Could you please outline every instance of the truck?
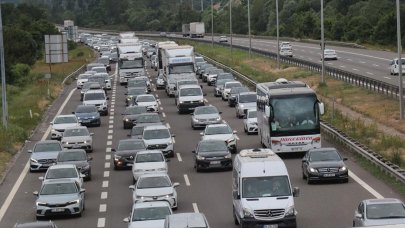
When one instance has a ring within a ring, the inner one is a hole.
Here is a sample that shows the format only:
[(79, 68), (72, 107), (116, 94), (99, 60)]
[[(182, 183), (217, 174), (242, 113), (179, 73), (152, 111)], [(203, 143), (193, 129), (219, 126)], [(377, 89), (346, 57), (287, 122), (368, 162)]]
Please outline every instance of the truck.
[(139, 41), (140, 40), (136, 37), (134, 32), (123, 32), (119, 34), (119, 43), (138, 43)]
[(157, 65), (159, 70), (163, 70), (162, 57), (162, 48), (166, 47), (170, 47), (179, 46), (173, 41), (164, 41), (162, 42), (158, 42), (156, 46), (157, 50), (157, 60), (158, 58)]
[(74, 26), (74, 21), (70, 20), (64, 20), (64, 29), (67, 30), (68, 30), (68, 27)]
[(190, 37), (193, 38), (203, 38), (205, 34), (205, 26), (204, 22), (194, 22), (190, 23)]
[(190, 24), (182, 24), (182, 33), (183, 37), (189, 37), (190, 35)]
[(118, 65), (118, 71), (120, 84), (123, 85), (127, 83), (129, 79), (145, 75), (144, 61), (142, 53), (142, 45), (139, 43), (117, 43)]
[[(192, 78), (196, 78), (195, 70), (194, 65), (194, 47), (187, 45), (167, 47), (162, 48), (162, 61), (163, 77), (166, 82), (166, 91), (169, 96), (175, 96), (176, 82), (179, 79)], [(170, 78), (172, 80), (167, 80)]]

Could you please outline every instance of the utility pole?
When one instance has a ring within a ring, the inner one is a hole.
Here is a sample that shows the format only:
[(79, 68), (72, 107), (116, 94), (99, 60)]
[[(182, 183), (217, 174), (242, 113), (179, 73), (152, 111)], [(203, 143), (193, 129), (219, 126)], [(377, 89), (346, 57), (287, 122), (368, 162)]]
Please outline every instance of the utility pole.
[(278, 49), (277, 54), (277, 69), (280, 69), (280, 52), (279, 35), (279, 15), (278, 0), (276, 0), (276, 17), (277, 33), (277, 51)]
[(324, 76), (325, 70), (324, 53), (325, 48), (324, 39), (324, 23), (323, 6), (323, 0), (321, 0), (321, 40), (322, 62), (321, 82), (324, 83), (325, 81)]
[(248, 0), (248, 25), (249, 41), (249, 55), (251, 58), (251, 35), (250, 20), (250, 0)]
[(231, 54), (231, 58), (233, 58), (233, 52), (232, 37), (232, 0), (230, 0), (229, 3), (229, 8), (230, 14), (229, 12), (230, 17), (229, 18), (230, 34), (230, 44)]
[(0, 60), (1, 73), (2, 93), (2, 119), (3, 127), (7, 129), (8, 125), (8, 115), (7, 98), (5, 70), (4, 52), (3, 33), (2, 15), (1, 12), (1, 1), (0, 3), (0, 56), (1, 62)]
[(400, 1), (398, 0), (396, 0), (397, 28), (397, 42), (398, 62), (398, 66), (399, 86), (399, 93), (400, 113), (400, 120), (403, 120), (403, 89), (402, 70), (402, 63), (403, 63), (401, 55), (402, 48), (401, 41), (401, 37), (400, 18)]
[(212, 48), (214, 44), (214, 38), (213, 34), (214, 28), (213, 30), (214, 26), (213, 28), (214, 25), (213, 20), (213, 7), (214, 9), (213, 5), (213, 1), (211, 0), (211, 36), (212, 40), (211, 38), (212, 44)]
[(191, 6), (193, 12), (194, 9), (194, 0), (191, 0)]
[(203, 0), (201, 0), (201, 12), (202, 12), (204, 8), (203, 5)]

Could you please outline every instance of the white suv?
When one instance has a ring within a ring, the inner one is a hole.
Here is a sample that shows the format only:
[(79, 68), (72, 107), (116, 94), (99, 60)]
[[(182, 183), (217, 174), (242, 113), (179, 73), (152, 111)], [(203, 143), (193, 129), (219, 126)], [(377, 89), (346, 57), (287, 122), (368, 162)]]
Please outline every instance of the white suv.
[(83, 101), (83, 105), (95, 105), (97, 109), (100, 113), (102, 115), (108, 115), (108, 101), (107, 103), (108, 98), (105, 93), (104, 90), (89, 90), (84, 93)]
[(169, 129), (164, 125), (152, 125), (150, 126), (145, 126), (143, 132), (143, 136), (142, 138), (144, 142), (147, 149), (150, 150), (161, 150), (165, 156), (170, 157), (174, 157), (174, 145), (173, 147), (174, 142), (173, 137), (175, 137), (175, 135), (170, 133)]

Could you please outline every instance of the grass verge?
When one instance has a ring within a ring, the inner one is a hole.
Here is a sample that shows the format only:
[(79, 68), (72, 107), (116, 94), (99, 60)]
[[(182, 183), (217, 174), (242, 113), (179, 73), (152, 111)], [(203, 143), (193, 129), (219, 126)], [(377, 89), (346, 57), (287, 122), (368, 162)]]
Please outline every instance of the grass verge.
[[(69, 63), (51, 64), (52, 74), (49, 82), (49, 86), (50, 96), (48, 96), (48, 82), (44, 77), (45, 73), (49, 73), (49, 65), (40, 60), (32, 67), (28, 75), (25, 75), (27, 83), (22, 86), (7, 85), (8, 112), (9, 114), (8, 129), (0, 128), (0, 156), (0, 175), (3, 176), (8, 163), (13, 155), (19, 151), (28, 137), (41, 120), (44, 113), (63, 88), (61, 84), (64, 78), (69, 74), (77, 69), (81, 66), (94, 60), (95, 56), (94, 51), (85, 46), (79, 45), (74, 49), (69, 51)], [(31, 109), (32, 117), (30, 113)]]

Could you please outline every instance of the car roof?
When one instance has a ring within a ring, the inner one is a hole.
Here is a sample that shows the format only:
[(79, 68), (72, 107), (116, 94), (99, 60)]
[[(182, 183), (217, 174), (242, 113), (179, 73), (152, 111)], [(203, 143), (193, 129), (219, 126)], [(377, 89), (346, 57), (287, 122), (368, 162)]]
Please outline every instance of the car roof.
[(57, 226), (51, 221), (37, 221), (35, 222), (31, 222), (27, 223), (19, 224), (18, 223), (14, 225), (14, 228), (52, 228)]
[(220, 123), (216, 124), (210, 124), (206, 126), (206, 128), (219, 127), (230, 127), (228, 124), (224, 123)]
[(118, 143), (125, 142), (143, 142), (143, 140), (141, 139), (122, 139), (118, 141), (120, 142)]
[(53, 169), (68, 168), (76, 168), (76, 165), (72, 164), (55, 164), (57, 165), (53, 165), (48, 168), (49, 171), (49, 169)]
[(137, 156), (141, 154), (157, 153), (158, 153), (163, 155), (162, 151), (158, 150), (145, 150), (137, 152), (136, 156), (137, 154)]
[(168, 129), (167, 126), (163, 125), (152, 125), (150, 126), (146, 126), (144, 127), (144, 131), (149, 130), (165, 129)]
[(59, 115), (55, 116), (55, 118), (64, 117), (77, 117), (73, 114), (67, 114), (65, 115)]
[(169, 207), (170, 209), (170, 204), (166, 201), (149, 201), (147, 202), (138, 202), (134, 203), (133, 208), (135, 209), (140, 208), (157, 207)]
[(180, 213), (176, 214), (168, 215), (166, 218), (169, 224), (169, 227), (208, 227), (205, 216), (201, 213)]
[(401, 200), (394, 198), (384, 198), (380, 199), (367, 199), (363, 201), (368, 205), (374, 204), (378, 204), (395, 203), (400, 203), (404, 204)]

